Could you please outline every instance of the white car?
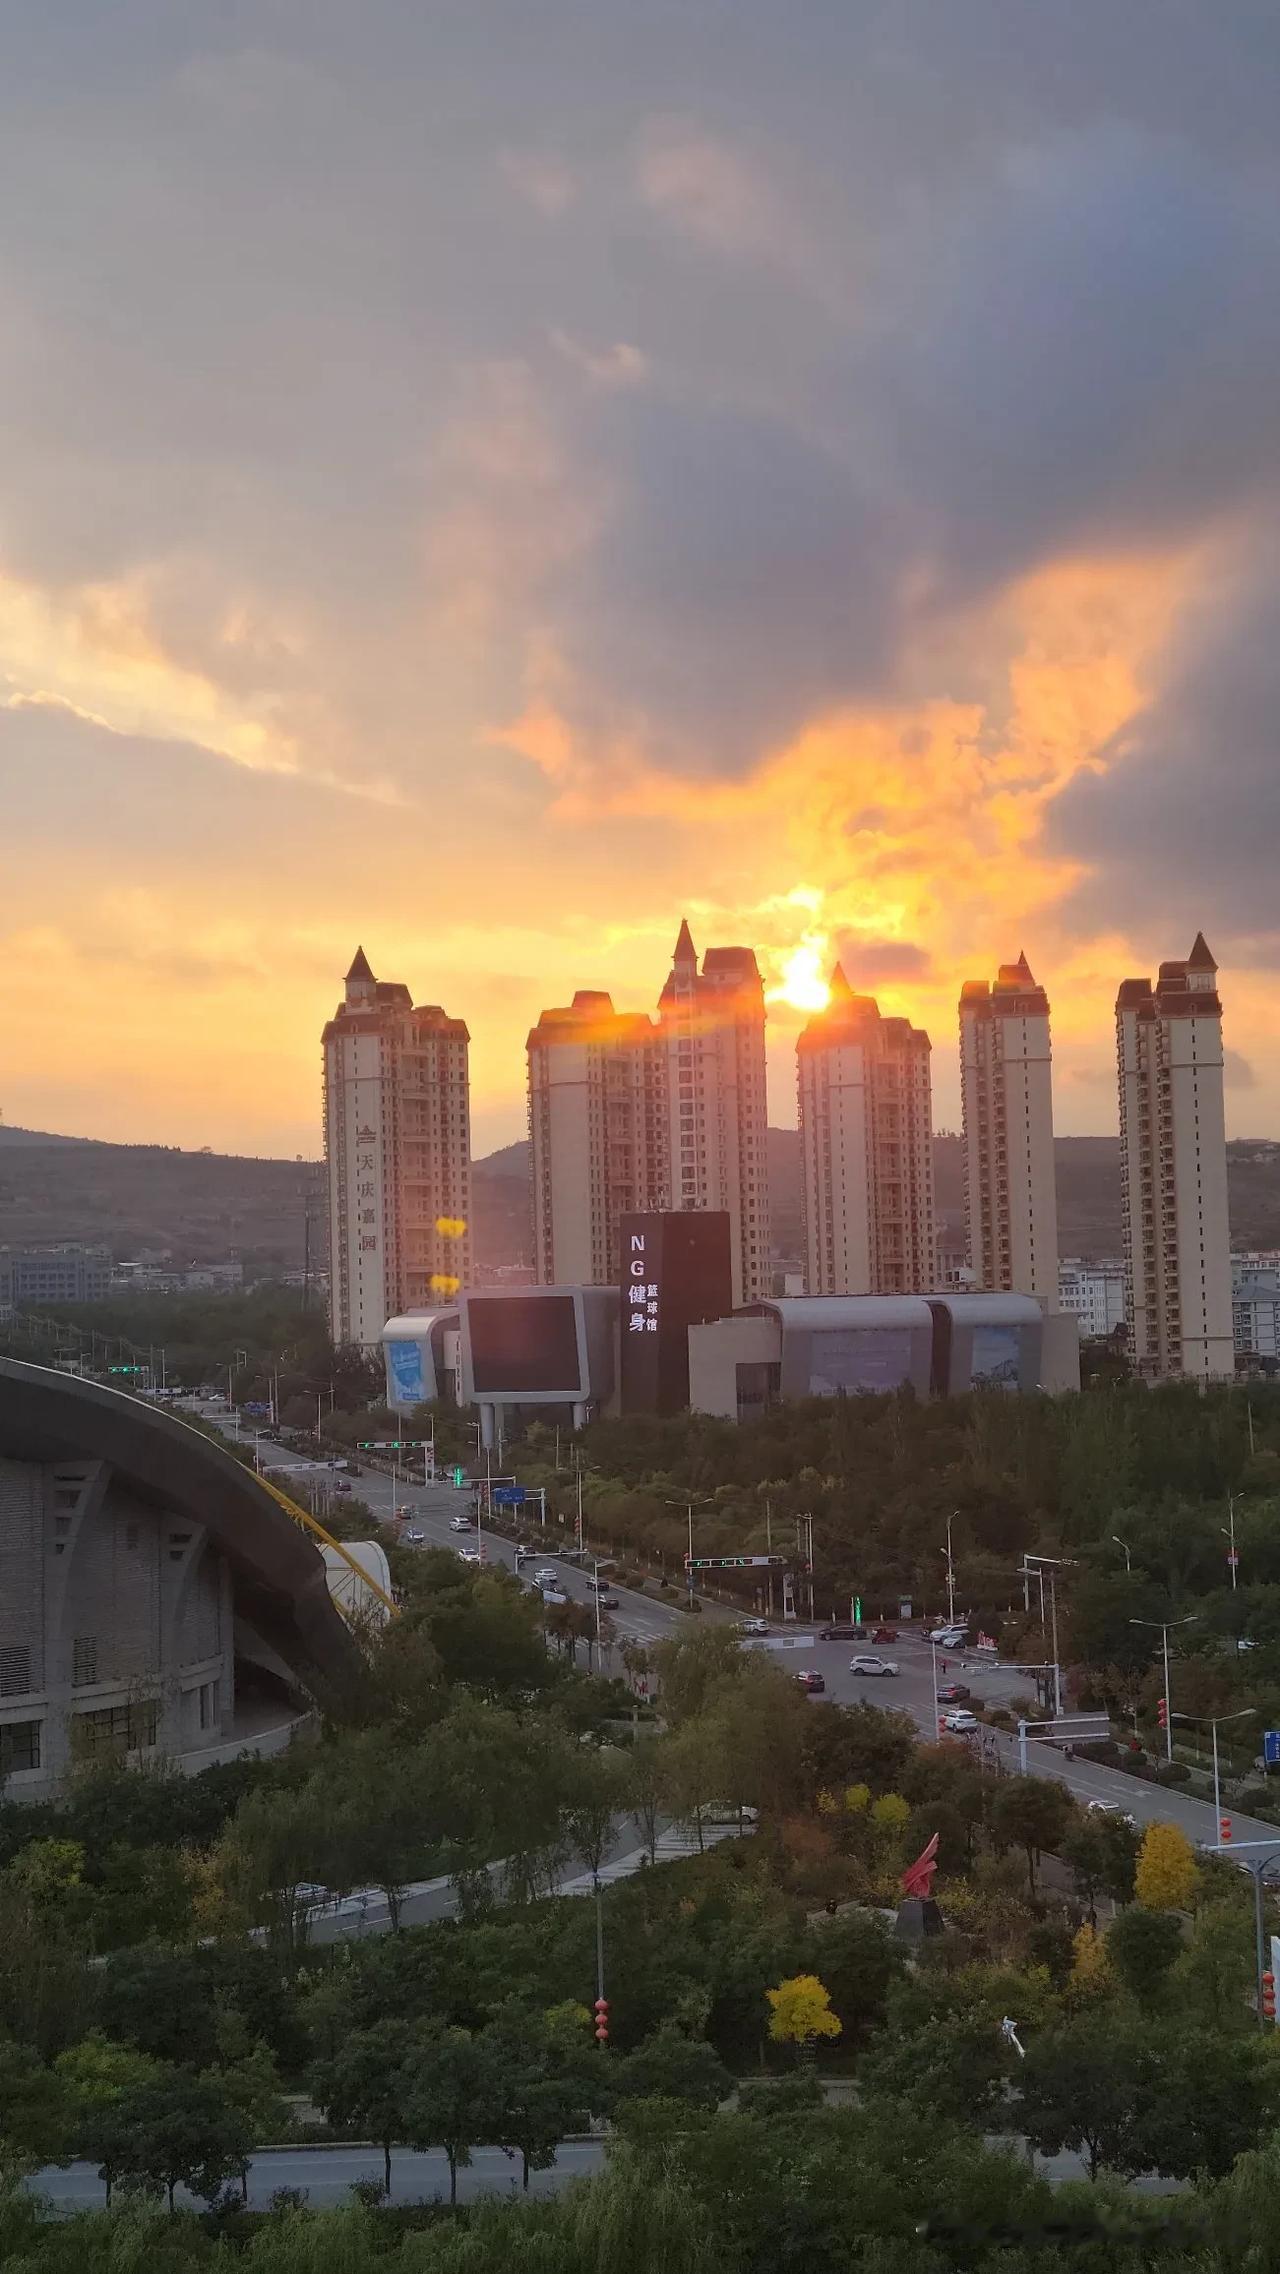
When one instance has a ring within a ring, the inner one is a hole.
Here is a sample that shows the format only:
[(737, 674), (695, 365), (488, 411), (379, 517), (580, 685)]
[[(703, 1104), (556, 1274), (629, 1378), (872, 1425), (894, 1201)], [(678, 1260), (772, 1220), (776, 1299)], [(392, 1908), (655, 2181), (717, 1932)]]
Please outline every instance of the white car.
[(770, 1630), (767, 1620), (760, 1618), (753, 1618), (742, 1621), (740, 1630), (742, 1634), (750, 1636), (767, 1636)]
[(450, 1530), (456, 1533), (465, 1533), (471, 1531), (473, 1527), (470, 1518), (464, 1515), (454, 1515), (450, 1520)]
[(546, 1566), (536, 1570), (534, 1574), (534, 1582), (540, 1587), (556, 1587), (559, 1583), (559, 1572), (554, 1566)]
[(950, 1625), (940, 1627), (927, 1633), (926, 1639), (935, 1646), (949, 1648), (958, 1648), (963, 1646), (967, 1637), (967, 1627)]
[(898, 1677), (899, 1669), (897, 1662), (872, 1655), (854, 1656), (849, 1662), (849, 1671), (854, 1675), (885, 1677)]
[(979, 1730), (980, 1724), (975, 1714), (966, 1708), (958, 1708), (949, 1712), (943, 1716), (943, 1727), (949, 1734), (969, 1734)]
[(418, 1527), (408, 1527), (405, 1532), (404, 1537), (407, 1542), (413, 1544), (423, 1544), (426, 1534)]
[(481, 1556), (478, 1549), (469, 1549), (465, 1548), (457, 1551), (461, 1560), (471, 1565), (479, 1565), (481, 1561)]

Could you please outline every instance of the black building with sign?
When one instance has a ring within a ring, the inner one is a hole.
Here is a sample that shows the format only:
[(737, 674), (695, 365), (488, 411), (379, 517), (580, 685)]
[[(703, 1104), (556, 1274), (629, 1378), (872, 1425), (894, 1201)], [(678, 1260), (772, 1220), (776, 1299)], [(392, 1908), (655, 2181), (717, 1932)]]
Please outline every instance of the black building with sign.
[(730, 1220), (727, 1210), (629, 1214), (621, 1220), (620, 1402), (622, 1414), (674, 1414), (689, 1404), (688, 1328), (728, 1317), (732, 1308)]

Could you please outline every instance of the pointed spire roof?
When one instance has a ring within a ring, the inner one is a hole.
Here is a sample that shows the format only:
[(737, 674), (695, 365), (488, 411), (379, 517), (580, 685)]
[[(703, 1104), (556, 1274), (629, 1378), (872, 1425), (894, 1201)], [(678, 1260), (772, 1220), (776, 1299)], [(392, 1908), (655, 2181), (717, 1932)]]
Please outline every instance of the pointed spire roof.
[(358, 946), (353, 962), (346, 976), (347, 982), (361, 982), (374, 983), (374, 976), (362, 946)]
[(832, 971), (829, 984), (831, 1002), (848, 1000), (852, 999), (853, 991), (841, 964), (838, 960)]
[(1026, 955), (1025, 950), (1020, 950), (1017, 969), (1028, 981), (1034, 984), (1033, 977)]
[(673, 964), (692, 964), (696, 966), (697, 955), (686, 918), (682, 918), (673, 957)]
[(1202, 932), (1198, 930), (1193, 947), (1187, 962), (1187, 970), (1217, 970), (1216, 962), (1206, 943)]

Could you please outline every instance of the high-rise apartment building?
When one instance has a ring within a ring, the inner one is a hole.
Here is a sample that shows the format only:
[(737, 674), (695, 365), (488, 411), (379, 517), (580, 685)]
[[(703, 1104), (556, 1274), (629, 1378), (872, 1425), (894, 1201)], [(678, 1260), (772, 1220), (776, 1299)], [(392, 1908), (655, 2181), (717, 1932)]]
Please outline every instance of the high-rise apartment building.
[(619, 1276), (618, 1228), (623, 1214), (656, 1210), (666, 1206), (666, 1138), (664, 1062), (657, 1026), (647, 1014), (618, 1014), (608, 993), (578, 991), (569, 1007), (543, 1011), (527, 1042), (529, 1126), (533, 1190), (535, 1272), (540, 1284), (612, 1284)]
[(334, 1341), (375, 1347), (388, 1317), (429, 1305), (467, 1280), (470, 1266), (470, 1166), (468, 1029), (437, 1006), (414, 1006), (407, 986), (377, 981), (361, 948), (346, 977), (344, 999), (324, 1029), (324, 1129), (330, 1212), (330, 1316)]
[(1123, 980), (1117, 998), (1116, 1021), (1125, 1248), (1126, 1309), (1131, 1357), (1140, 1373), (1157, 1377), (1230, 1378), (1233, 1372), (1233, 1326), (1227, 1195), (1221, 1016), (1215, 962), (1200, 933), (1186, 962), (1163, 962), (1154, 989), (1148, 978)]
[(659, 1000), (659, 1019), (665, 1063), (669, 1208), (726, 1210), (730, 1215), (734, 1304), (756, 1301), (769, 1293), (769, 1232), (764, 994), (754, 952), (736, 947), (707, 949), (700, 967), (687, 922), (682, 921), (669, 977)]
[(902, 1018), (882, 1018), (874, 999), (854, 994), (839, 964), (832, 974), (830, 1004), (807, 1023), (797, 1042), (797, 1081), (807, 1288), (810, 1295), (914, 1293), (933, 1289), (937, 1283), (932, 1156), (930, 1052), (929, 1037)]
[(993, 986), (980, 980), (964, 984), (959, 1008), (965, 1171), (965, 1202), (970, 1264), (978, 1289), (1024, 1293), (1056, 1302), (1059, 1268), (1051, 1078), (1049, 1004), (1044, 988), (1036, 984), (1024, 953), (1016, 964), (1001, 966)]

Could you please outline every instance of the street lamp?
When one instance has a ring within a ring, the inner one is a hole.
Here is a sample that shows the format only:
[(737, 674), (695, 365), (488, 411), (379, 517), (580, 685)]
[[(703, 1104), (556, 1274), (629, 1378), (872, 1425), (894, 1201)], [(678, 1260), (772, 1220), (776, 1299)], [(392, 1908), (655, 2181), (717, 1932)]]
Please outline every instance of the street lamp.
[(1167, 1621), (1136, 1619), (1131, 1618), (1128, 1623), (1139, 1626), (1157, 1629), (1162, 1632), (1162, 1643), (1165, 1687), (1164, 1698), (1166, 1713), (1166, 1758), (1170, 1763), (1173, 1757), (1172, 1742), (1172, 1713), (1170, 1697), (1169, 1649), (1169, 1635), (1171, 1628), (1197, 1622), (1197, 1614), (1191, 1614), (1178, 1621)]
[(1229, 1527), (1221, 1527), (1222, 1534), (1229, 1539), (1228, 1561), (1231, 1577), (1231, 1587), (1234, 1592), (1238, 1583), (1238, 1557), (1236, 1548), (1234, 1508), (1234, 1495), (1229, 1495)]
[(1219, 1725), (1251, 1716), (1255, 1709), (1247, 1707), (1227, 1715), (1204, 1716), (1181, 1713), (1167, 1716), (1170, 1722), (1175, 1718), (1195, 1725), (1208, 1721), (1212, 1731), (1212, 1750), (1214, 1805), (1214, 1811), (1221, 1827), (1221, 1813), (1218, 1738), (1217, 1734)]
[(955, 1626), (955, 1617), (954, 1563), (952, 1548), (952, 1528), (957, 1512), (953, 1511), (948, 1517), (945, 1554), (947, 1562), (948, 1616), (949, 1624)]
[(1056, 1569), (1069, 1560), (1025, 1553), (1021, 1573), (1024, 1578), (1024, 1590), (1032, 1575), (1038, 1579), (1041, 1595), (1041, 1628), (1044, 1633), (1044, 1590), (1045, 1566), (1049, 1571), (1050, 1609), (1052, 1640), (1054, 1686), (1054, 1706), (1055, 1718), (1062, 1717), (1062, 1685), (1056, 1601)]
[(1131, 1558), (1131, 1549), (1129, 1544), (1118, 1536), (1113, 1534), (1111, 1538), (1113, 1542), (1121, 1547), (1125, 1558), (1126, 1575), (1131, 1574), (1132, 1567)]

